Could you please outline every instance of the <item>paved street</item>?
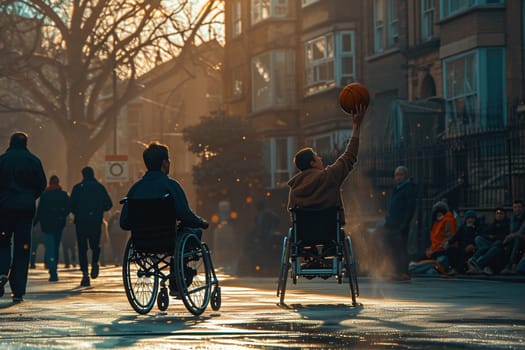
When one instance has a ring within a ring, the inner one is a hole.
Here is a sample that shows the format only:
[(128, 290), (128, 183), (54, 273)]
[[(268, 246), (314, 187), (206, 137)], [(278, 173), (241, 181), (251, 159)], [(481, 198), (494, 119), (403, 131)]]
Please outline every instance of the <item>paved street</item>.
[(124, 292), (118, 267), (103, 267), (99, 278), (93, 281), (91, 287), (83, 288), (78, 287), (80, 272), (72, 270), (60, 270), (60, 282), (53, 284), (47, 283), (47, 273), (41, 265), (30, 271), (30, 282), (26, 299), (22, 304), (12, 305), (8, 292), (0, 301), (0, 349), (86, 349), (97, 348), (130, 349), (136, 348), (179, 349), (310, 348), (355, 349), (525, 349), (525, 283), (466, 279), (416, 278), (409, 283), (389, 283), (363, 277), (360, 284), (362, 306), (351, 308), (347, 285), (339, 285), (332, 279), (299, 280), (297, 285), (289, 284), (286, 299), (287, 305), (280, 308), (275, 292), (276, 278), (232, 278), (221, 274), (222, 308), (216, 312), (209, 309), (199, 317), (192, 316), (184, 307), (180, 300), (172, 299), (166, 313), (155, 308), (147, 315), (136, 314), (128, 303)]

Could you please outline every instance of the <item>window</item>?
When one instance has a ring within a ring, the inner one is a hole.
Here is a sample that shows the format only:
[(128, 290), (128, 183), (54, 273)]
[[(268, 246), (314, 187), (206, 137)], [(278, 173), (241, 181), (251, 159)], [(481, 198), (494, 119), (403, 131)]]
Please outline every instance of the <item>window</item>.
[(275, 50), (257, 56), (252, 59), (251, 71), (252, 77), (252, 111), (256, 111), (275, 106), (279, 107), (292, 106), (295, 102), (294, 96), (295, 94), (295, 58), (293, 50)]
[(505, 0), (441, 0), (441, 17), (443, 18), (448, 17), (472, 7), (482, 5), (496, 5), (503, 4)]
[(296, 148), (295, 139), (292, 137), (285, 137), (281, 138), (271, 138), (266, 141), (266, 148), (269, 171), (270, 176), (269, 183), (271, 188), (282, 187), (286, 186), (288, 181), (293, 174), (294, 165), (293, 162), (293, 156)]
[(233, 99), (242, 97), (243, 93), (243, 86), (242, 71), (241, 67), (236, 67), (232, 69), (231, 88), (231, 94)]
[(302, 7), (306, 7), (310, 5), (319, 1), (320, 0), (302, 0)]
[(232, 4), (231, 10), (231, 14), (232, 20), (231, 19), (232, 31), (232, 37), (237, 36), (241, 34), (242, 32), (242, 23), (241, 4), (240, 0), (235, 0)]
[(449, 58), (444, 61), (444, 89), (446, 105), (446, 117), (447, 128), (451, 131), (460, 131), (465, 132), (481, 130), (487, 128), (494, 128), (503, 126), (506, 120), (505, 81), (505, 53), (504, 48), (492, 47), (494, 48), (482, 48)]
[(354, 38), (355, 36), (353, 31), (343, 31), (335, 33), (329, 33), (306, 42), (305, 47), (306, 85), (306, 94), (311, 94), (338, 85), (343, 86), (355, 79), (355, 47)]
[(288, 14), (288, 0), (251, 0), (251, 23), (252, 25), (269, 18), (285, 18)]
[(434, 28), (435, 6), (435, 0), (421, 0), (421, 40), (426, 41), (432, 38), (434, 34)]
[(310, 146), (322, 157), (323, 163), (326, 166), (333, 163), (343, 152), (346, 146), (352, 131), (346, 129), (342, 129), (334, 132), (319, 134), (306, 139), (307, 144)]
[(374, 52), (378, 53), (382, 52), (387, 48), (393, 47), (397, 44), (399, 29), (399, 5), (397, 0), (374, 0), (373, 6), (374, 14)]

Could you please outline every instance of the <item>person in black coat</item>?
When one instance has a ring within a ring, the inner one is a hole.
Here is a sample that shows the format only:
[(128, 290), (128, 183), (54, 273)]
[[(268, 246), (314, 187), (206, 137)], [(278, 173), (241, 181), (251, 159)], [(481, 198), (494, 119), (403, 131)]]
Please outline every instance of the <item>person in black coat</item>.
[(495, 268), (500, 268), (504, 264), (503, 259), (503, 242), (505, 238), (510, 232), (510, 226), (508, 217), (506, 215), (503, 207), (498, 207), (495, 211), (494, 221), (479, 234), (475, 239), (476, 250), (473, 255), (468, 261), (469, 268), (466, 273), (473, 274), (477, 274), (481, 273), (492, 274)]
[[(209, 226), (208, 222), (195, 214), (189, 206), (185, 193), (181, 185), (174, 179), (169, 177), (170, 163), (168, 147), (156, 142), (151, 142), (143, 153), (143, 157), (147, 170), (145, 175), (131, 187), (126, 197), (132, 199), (157, 198), (161, 198), (168, 194), (170, 194), (174, 200), (174, 214), (176, 218), (180, 223), (180, 227), (179, 232), (188, 232), (197, 235), (200, 239), (202, 235), (202, 229), (207, 229)], [(120, 216), (120, 225), (123, 230), (131, 230), (128, 214), (128, 205), (125, 201)], [(174, 279), (170, 279), (169, 285), (171, 296), (177, 295), (176, 284)], [(172, 260), (170, 266), (172, 275), (174, 267)]]
[(49, 271), (49, 282), (58, 282), (57, 266), (59, 257), (59, 248), (62, 236), (62, 232), (64, 228), (69, 211), (68, 207), (69, 201), (69, 195), (63, 190), (59, 184), (59, 179), (56, 175), (52, 175), (49, 181), (49, 185), (41, 196), (34, 221), (34, 225), (40, 223), (44, 238), (45, 252), (45, 261)]
[[(9, 281), (12, 293), (13, 302), (17, 303), (23, 301), (26, 289), (30, 257), (31, 233), (32, 223), (36, 208), (35, 202), (40, 196), (46, 187), (47, 181), (40, 159), (27, 150), (28, 135), (22, 132), (17, 132), (11, 136), (9, 146), (5, 153), (0, 156), (0, 296), (4, 295), (4, 286)], [(11, 241), (14, 236), (13, 256), (11, 252)]]
[(391, 193), (387, 213), (385, 219), (383, 244), (384, 244), (386, 255), (392, 264), (392, 279), (397, 280), (406, 280), (410, 279), (408, 272), (408, 250), (407, 245), (410, 228), (410, 224), (414, 215), (417, 203), (417, 187), (409, 176), (408, 169), (404, 166), (398, 166), (394, 172), (394, 177), (396, 184)]
[[(74, 186), (71, 194), (69, 206), (71, 211), (74, 215), (74, 220), (76, 228), (79, 264), (83, 275), (81, 282), (81, 286), (90, 286), (90, 276), (94, 279), (98, 277), (99, 271), (100, 244), (102, 223), (104, 212), (110, 210), (113, 206), (112, 201), (105, 187), (95, 179), (93, 169), (88, 166), (82, 169), (83, 180)], [(88, 242), (92, 253), (91, 263), (92, 267), (90, 275), (88, 275), (88, 263), (87, 256)]]
[(467, 262), (472, 256), (476, 250), (475, 239), (479, 232), (477, 213), (473, 210), (467, 210), (464, 215), (464, 223), (457, 229), (456, 234), (447, 240), (445, 247), (451, 268), (448, 273), (450, 275), (454, 275), (458, 273), (464, 273), (467, 269)]

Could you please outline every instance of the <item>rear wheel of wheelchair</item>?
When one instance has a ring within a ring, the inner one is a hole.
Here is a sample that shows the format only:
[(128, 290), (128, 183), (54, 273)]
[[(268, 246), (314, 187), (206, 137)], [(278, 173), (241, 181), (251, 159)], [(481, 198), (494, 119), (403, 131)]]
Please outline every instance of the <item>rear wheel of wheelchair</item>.
[(352, 301), (353, 305), (357, 304), (356, 297), (359, 296), (359, 290), (357, 277), (357, 273), (355, 261), (355, 257), (353, 251), (352, 245), (351, 238), (347, 236), (344, 241), (345, 249), (345, 267), (347, 278), (348, 276), (351, 291)]
[(195, 315), (199, 315), (204, 312), (210, 300), (211, 288), (211, 265), (208, 253), (205, 247), (196, 235), (192, 234), (185, 234), (180, 237), (177, 244), (176, 261), (176, 272), (177, 276), (176, 281), (184, 304), (188, 310)]
[(217, 311), (220, 309), (221, 303), (221, 291), (220, 287), (216, 286), (213, 290), (211, 297), (210, 303), (212, 308), (212, 310)]
[(161, 311), (165, 311), (168, 309), (169, 303), (169, 297), (168, 292), (166, 287), (162, 287), (158, 295), (157, 300), (157, 305), (159, 310)]
[(154, 259), (155, 255), (137, 252), (134, 248), (133, 241), (129, 239), (125, 249), (123, 260), (122, 269), (123, 282), (127, 298), (129, 302), (135, 311), (140, 314), (147, 314), (154, 306), (159, 287), (159, 279), (157, 271), (158, 267)]
[(277, 296), (281, 297), (280, 298), (280, 303), (283, 304), (285, 296), (287, 280), (288, 276), (288, 272), (290, 268), (290, 242), (287, 236), (283, 240), (283, 246), (281, 260), (281, 265), (279, 278), (278, 283)]

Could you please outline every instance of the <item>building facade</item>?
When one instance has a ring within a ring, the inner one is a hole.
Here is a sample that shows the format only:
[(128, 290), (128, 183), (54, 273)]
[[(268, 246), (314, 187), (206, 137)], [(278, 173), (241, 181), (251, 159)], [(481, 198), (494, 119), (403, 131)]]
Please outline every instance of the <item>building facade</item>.
[[(286, 182), (295, 172), (292, 162), (293, 154), (299, 146), (313, 146), (328, 164), (342, 151), (351, 132), (351, 121), (339, 108), (337, 96), (343, 86), (356, 80), (369, 88), (371, 102), (363, 125), (360, 157), (357, 168), (343, 192), (346, 204), (359, 213), (368, 208), (381, 218), (386, 204), (388, 190), (393, 184), (392, 174), (396, 165), (406, 164), (423, 188), (428, 202), (450, 196), (455, 206), (485, 208), (506, 204), (516, 197), (524, 197), (521, 145), (523, 137), (512, 124), (522, 119), (525, 109), (524, 0), (373, 0), (369, 1), (353, 0), (228, 0), (226, 4), (225, 27), (226, 40), (223, 79), (226, 111), (231, 114), (241, 114), (252, 120), (266, 140), (266, 187), (285, 202)], [(516, 134), (502, 134), (512, 128)]]

